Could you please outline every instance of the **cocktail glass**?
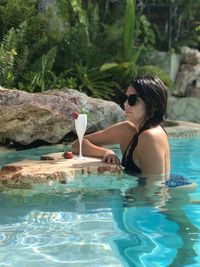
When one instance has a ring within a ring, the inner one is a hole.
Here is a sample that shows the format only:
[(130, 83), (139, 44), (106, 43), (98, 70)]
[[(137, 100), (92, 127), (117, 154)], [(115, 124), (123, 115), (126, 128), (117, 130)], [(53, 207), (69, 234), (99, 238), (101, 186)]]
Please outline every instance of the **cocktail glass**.
[(82, 143), (84, 135), (86, 131), (87, 125), (87, 114), (79, 114), (77, 119), (75, 119), (75, 127), (79, 142), (79, 155), (78, 159), (84, 159), (84, 157), (82, 155)]

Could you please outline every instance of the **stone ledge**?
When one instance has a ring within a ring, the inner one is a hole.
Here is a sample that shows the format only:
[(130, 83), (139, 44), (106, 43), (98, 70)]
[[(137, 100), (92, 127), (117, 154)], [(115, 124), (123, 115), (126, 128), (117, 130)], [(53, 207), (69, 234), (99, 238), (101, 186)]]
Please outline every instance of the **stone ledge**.
[(195, 123), (191, 122), (181, 121), (173, 121), (179, 124), (176, 126), (169, 127), (165, 127), (166, 130), (169, 136), (169, 137), (174, 138), (187, 138), (196, 137), (200, 137), (200, 124)]
[(102, 163), (101, 159), (95, 158), (86, 157), (83, 161), (76, 158), (72, 159), (63, 159), (62, 153), (54, 153), (48, 155), (55, 159), (49, 160), (42, 160), (38, 161), (34, 160), (25, 160), (5, 165), (0, 171), (0, 185), (5, 186), (17, 186), (24, 187), (30, 186), (36, 183), (46, 183), (51, 181), (55, 181), (61, 183), (67, 183), (73, 180), (76, 175), (85, 174), (85, 175), (98, 174), (104, 174), (108, 173), (113, 174), (121, 174), (121, 169), (120, 165), (112, 164)]

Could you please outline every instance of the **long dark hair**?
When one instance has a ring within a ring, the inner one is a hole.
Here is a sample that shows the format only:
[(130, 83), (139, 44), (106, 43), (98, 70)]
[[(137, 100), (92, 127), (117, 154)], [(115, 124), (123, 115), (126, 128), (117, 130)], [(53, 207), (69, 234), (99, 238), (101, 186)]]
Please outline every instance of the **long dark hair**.
[(166, 112), (167, 106), (167, 90), (165, 86), (162, 81), (158, 78), (150, 75), (146, 75), (130, 79), (130, 86), (132, 86), (143, 101), (145, 102), (146, 106), (146, 114), (143, 122), (141, 126), (140, 130), (143, 129), (143, 130), (151, 128), (156, 126), (163, 122), (164, 116)]
[(135, 78), (130, 78), (130, 82), (129, 85), (133, 87), (136, 91), (140, 98), (145, 102), (146, 106), (146, 114), (144, 119), (139, 128), (139, 130), (134, 137), (131, 143), (132, 147), (133, 150), (137, 144), (139, 134), (145, 130), (152, 128), (162, 123), (163, 122), (167, 107), (167, 89), (162, 81), (157, 77), (156, 77), (149, 75), (145, 75), (143, 76), (139, 76)]

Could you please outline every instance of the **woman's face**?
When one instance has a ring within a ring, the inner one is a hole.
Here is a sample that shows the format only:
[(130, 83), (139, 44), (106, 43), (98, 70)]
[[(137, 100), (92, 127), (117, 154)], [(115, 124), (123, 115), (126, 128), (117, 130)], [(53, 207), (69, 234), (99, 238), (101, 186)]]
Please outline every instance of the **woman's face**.
[[(136, 105), (130, 106), (127, 99), (124, 103), (124, 107), (125, 113), (127, 117), (127, 119), (133, 123), (137, 127), (141, 126), (140, 125), (143, 121), (145, 117), (146, 111), (146, 106), (143, 100), (139, 97), (138, 97), (135, 104)], [(125, 94), (126, 96), (130, 96), (130, 95), (134, 94), (138, 95), (135, 89), (131, 86), (129, 86)]]

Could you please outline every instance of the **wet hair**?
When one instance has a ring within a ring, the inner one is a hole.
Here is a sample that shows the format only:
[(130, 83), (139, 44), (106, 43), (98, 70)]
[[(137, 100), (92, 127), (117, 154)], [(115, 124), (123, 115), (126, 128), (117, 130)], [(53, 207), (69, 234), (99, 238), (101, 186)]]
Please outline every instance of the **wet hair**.
[(164, 119), (164, 115), (166, 114), (167, 104), (167, 89), (162, 81), (157, 77), (156, 77), (149, 75), (145, 75), (143, 76), (139, 76), (135, 78), (130, 78), (130, 81), (129, 86), (132, 86), (136, 91), (139, 96), (144, 102), (146, 106), (146, 112), (145, 117), (139, 128), (138, 132), (134, 137), (131, 143), (132, 143), (132, 149), (134, 149), (137, 144), (139, 134), (145, 130), (152, 128), (162, 123)]

